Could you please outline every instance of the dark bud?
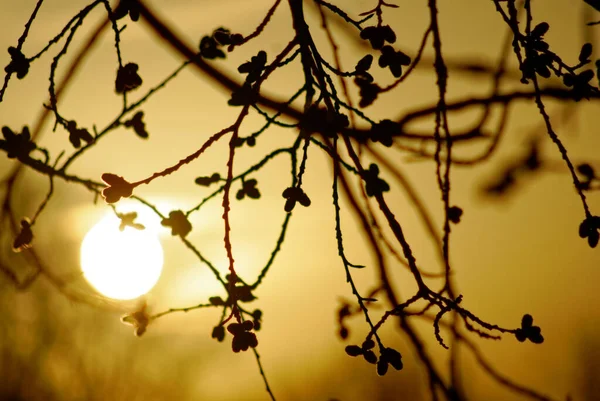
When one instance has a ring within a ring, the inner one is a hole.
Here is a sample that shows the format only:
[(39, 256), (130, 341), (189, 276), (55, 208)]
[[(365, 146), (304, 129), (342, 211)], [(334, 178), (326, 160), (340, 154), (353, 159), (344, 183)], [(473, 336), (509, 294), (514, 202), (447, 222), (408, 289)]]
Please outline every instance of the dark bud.
[(452, 222), (456, 224), (460, 222), (460, 219), (463, 213), (462, 209), (457, 206), (453, 206), (448, 209), (448, 219)]
[(391, 147), (393, 143), (393, 136), (400, 133), (399, 124), (395, 122), (388, 119), (384, 119), (379, 122), (372, 125), (371, 132), (371, 140), (374, 142), (379, 142), (387, 147)]
[(267, 60), (267, 56), (266, 52), (261, 50), (257, 55), (252, 57), (251, 60), (242, 64), (238, 68), (238, 72), (243, 73), (247, 73), (246, 82), (249, 83), (256, 81), (260, 76), (261, 72), (264, 70)]
[(600, 239), (600, 232), (599, 234), (600, 226), (600, 216), (589, 216), (580, 224), (579, 229), (579, 236), (582, 238), (587, 238), (589, 246), (594, 249), (597, 246)]
[(253, 311), (251, 315), (252, 315), (253, 319), (257, 320), (261, 320), (262, 316), (262, 311), (259, 309), (257, 309)]
[(223, 27), (220, 27), (213, 32), (213, 37), (219, 45), (230, 45), (231, 43), (231, 32), (227, 29)]
[(30, 132), (27, 126), (25, 126), (20, 134), (14, 133), (8, 126), (2, 127), (2, 132), (4, 139), (0, 139), (0, 149), (7, 151), (7, 158), (16, 158), (20, 160), (26, 159), (32, 151), (36, 149), (36, 144), (32, 141)]
[(365, 56), (356, 64), (355, 71), (358, 73), (363, 73), (369, 70), (372, 64), (373, 60), (373, 56), (369, 54)]
[(234, 352), (246, 351), (250, 347), (255, 348), (258, 344), (257, 338), (255, 334), (251, 332), (254, 326), (253, 322), (248, 320), (241, 323), (233, 323), (228, 326), (227, 329), (234, 337), (232, 341), (232, 348)]
[(142, 85), (142, 80), (138, 73), (138, 65), (134, 63), (129, 63), (124, 66), (119, 68), (117, 72), (117, 77), (115, 83), (115, 89), (117, 93), (121, 94), (135, 89)]
[(218, 47), (220, 46), (214, 38), (208, 36), (204, 36), (201, 40), (199, 47), (201, 57), (212, 60), (219, 58), (225, 58), (225, 53)]
[(210, 296), (209, 301), (212, 305), (219, 306), (224, 306), (225, 304), (225, 303), (221, 297), (217, 296), (213, 297), (211, 297)]
[(408, 66), (411, 62), (411, 58), (403, 52), (394, 50), (391, 46), (387, 45), (382, 48), (378, 63), (381, 68), (388, 67), (392, 73), (394, 77), (399, 78), (402, 74), (402, 66)]
[(367, 196), (371, 197), (379, 195), (385, 192), (389, 191), (390, 188), (386, 181), (385, 181), (379, 177), (379, 169), (376, 164), (372, 163), (369, 168), (369, 170), (364, 170), (361, 175), (365, 182)]
[(231, 334), (235, 335), (243, 332), (244, 330), (241, 324), (239, 323), (231, 323), (227, 328), (227, 332), (228, 330)]
[(259, 199), (261, 195), (259, 191), (256, 187), (257, 183), (257, 179), (251, 179), (243, 181), (242, 188), (237, 192), (236, 197), (239, 201), (240, 200), (247, 196), (253, 199)]
[(356, 345), (349, 345), (345, 347), (345, 352), (350, 356), (355, 357), (363, 354), (363, 352), (362, 348)]
[(531, 36), (538, 38), (540, 38), (544, 35), (546, 34), (549, 29), (549, 27), (548, 23), (544, 22), (543, 22), (539, 24), (531, 31)]
[(383, 376), (387, 373), (388, 369), (388, 364), (385, 360), (381, 359), (377, 362), (377, 373), (379, 376)]
[(394, 43), (396, 40), (396, 36), (394, 32), (390, 26), (386, 25), (381, 27), (382, 31), (382, 35), (385, 40), (389, 43)]
[(361, 74), (356, 76), (354, 82), (359, 88), (359, 97), (360, 95), (359, 107), (364, 108), (372, 104), (376, 100), (379, 93), (381, 89), (377, 84), (373, 83), (373, 78), (370, 74), (366, 73)]
[(128, 182), (122, 177), (114, 174), (109, 173), (105, 173), (101, 175), (102, 180), (108, 185), (102, 191), (102, 195), (107, 203), (115, 203), (123, 197), (130, 197), (132, 194), (134, 188), (132, 184)]
[(228, 326), (227, 330), (232, 334), (236, 335), (245, 332), (243, 331), (248, 331), (252, 330), (253, 326), (252, 322), (248, 320), (247, 320), (240, 323), (232, 323)]
[(536, 344), (541, 344), (545, 340), (541, 334), (541, 327), (533, 325), (533, 318), (530, 314), (526, 314), (522, 317), (521, 328), (515, 329), (515, 335), (518, 341), (523, 342), (527, 339)]
[(194, 182), (198, 185), (203, 186), (208, 186), (219, 181), (220, 181), (221, 178), (219, 173), (214, 173), (210, 176), (205, 176), (197, 177)]
[(256, 298), (251, 292), (251, 287), (247, 285), (236, 285), (234, 288), (235, 296), (234, 298), (242, 302), (250, 302), (256, 299)]
[(242, 327), (244, 331), (249, 331), (253, 329), (253, 323), (251, 321), (247, 320), (243, 322), (242, 323)]
[(220, 46), (233, 46), (241, 44), (243, 41), (243, 37), (239, 34), (232, 34), (227, 28), (220, 27), (214, 31), (212, 36)]
[(9, 74), (16, 73), (19, 79), (23, 79), (27, 74), (29, 70), (30, 64), (29, 60), (25, 57), (21, 51), (14, 47), (9, 47), (7, 52), (11, 55), (11, 60), (9, 64), (5, 68), (5, 72)]
[(595, 178), (595, 172), (592, 166), (586, 163), (578, 165), (577, 167), (577, 171), (583, 176), (590, 180)]
[(223, 326), (220, 325), (215, 327), (214, 326), (211, 337), (218, 340), (220, 342), (222, 342), (224, 340), (225, 334), (225, 330)]
[(591, 43), (587, 43), (582, 46), (579, 56), (579, 61), (580, 63), (584, 63), (588, 62), (593, 50), (592, 45)]
[(162, 220), (160, 225), (171, 228), (171, 234), (174, 236), (178, 235), (182, 238), (186, 237), (192, 229), (192, 226), (187, 217), (181, 210), (177, 210), (169, 212), (169, 217)]
[(250, 347), (253, 348), (257, 347), (258, 343), (257, 338), (255, 334), (251, 332), (245, 332), (234, 336), (232, 343), (232, 349), (234, 352), (247, 351)]
[(242, 35), (238, 33), (231, 35), (231, 45), (236, 46), (234, 45), (239, 45), (243, 43), (244, 39)]
[(311, 202), (309, 198), (306, 194), (301, 188), (297, 187), (289, 187), (283, 191), (282, 196), (287, 199), (284, 208), (285, 212), (291, 212), (295, 206), (296, 202), (300, 203), (302, 206), (306, 207), (310, 206)]
[(381, 49), (385, 42), (392, 43), (396, 42), (396, 36), (394, 32), (389, 25), (383, 26), (370, 26), (363, 29), (360, 34), (361, 38), (369, 41), (373, 49)]
[(138, 5), (137, 0), (121, 0), (118, 5), (114, 11), (112, 16), (114, 20), (118, 20), (125, 17), (129, 14), (130, 17), (133, 22), (138, 22), (140, 15), (139, 3)]
[(388, 362), (388, 363), (392, 365), (393, 368), (397, 370), (401, 370), (403, 367), (402, 357), (400, 353), (396, 350), (392, 348), (383, 348), (381, 358)]
[(345, 327), (341, 327), (339, 331), (339, 336), (344, 340), (348, 338), (349, 334), (348, 329)]
[(528, 336), (529, 340), (535, 344), (539, 344), (543, 343), (544, 339), (542, 335), (541, 334), (541, 328), (537, 326), (533, 326), (529, 331)]
[(80, 148), (82, 140), (89, 144), (93, 142), (94, 140), (93, 136), (86, 129), (78, 128), (75, 121), (68, 121), (66, 128), (69, 133), (69, 140), (75, 148)]
[(364, 351), (363, 356), (366, 361), (372, 364), (378, 363), (377, 362), (377, 358), (375, 354), (372, 350), (366, 350), (368, 351)]
[(147, 139), (149, 136), (146, 130), (144, 121), (143, 120), (144, 115), (143, 111), (139, 111), (129, 120), (124, 122), (125, 127), (133, 128), (136, 135), (143, 139)]
[(365, 351), (374, 348), (375, 344), (373, 340), (372, 339), (368, 339), (364, 341), (362, 345), (362, 349)]
[(527, 338), (527, 336), (524, 330), (519, 328), (520, 329), (516, 329), (515, 334), (516, 337), (519, 342), (524, 342)]
[(134, 222), (137, 217), (137, 213), (135, 212), (129, 212), (131, 213), (119, 214), (118, 213), (118, 217), (119, 217), (121, 221), (120, 222), (119, 229), (120, 231), (124, 231), (126, 227), (130, 227), (138, 230), (142, 230), (145, 229), (145, 226), (141, 224)]

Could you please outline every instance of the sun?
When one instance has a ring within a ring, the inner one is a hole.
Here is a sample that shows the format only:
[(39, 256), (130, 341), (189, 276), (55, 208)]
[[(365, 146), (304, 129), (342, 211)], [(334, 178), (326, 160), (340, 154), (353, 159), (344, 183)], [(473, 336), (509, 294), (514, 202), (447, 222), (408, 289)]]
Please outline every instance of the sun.
[(107, 297), (120, 300), (129, 300), (137, 298), (149, 292), (157, 282), (161, 274), (164, 259), (162, 247), (157, 233), (150, 229), (140, 230), (127, 226), (122, 232), (119, 228), (120, 219), (112, 214), (106, 216), (90, 229), (83, 239), (80, 252), (81, 269), (85, 278), (98, 292)]

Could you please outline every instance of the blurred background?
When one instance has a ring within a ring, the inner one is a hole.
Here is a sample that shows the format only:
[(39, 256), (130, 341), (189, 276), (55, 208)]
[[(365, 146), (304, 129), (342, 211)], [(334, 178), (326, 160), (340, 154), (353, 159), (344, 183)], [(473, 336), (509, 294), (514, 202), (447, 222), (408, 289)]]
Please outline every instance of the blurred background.
[[(522, 314), (531, 313), (544, 332), (544, 344), (518, 343), (511, 335), (498, 342), (474, 338), (489, 361), (506, 376), (556, 399), (600, 400), (600, 299), (597, 288), (600, 277), (600, 254), (576, 235), (584, 212), (557, 150), (544, 134), (542, 120), (532, 102), (515, 103), (505, 134), (496, 152), (482, 164), (453, 168), (452, 200), (465, 210), (461, 223), (452, 230), (451, 253), (458, 291), (464, 295), (463, 305), (484, 320), (506, 327), (518, 327)], [(42, 275), (24, 290), (16, 289), (11, 280), (0, 275), (0, 398), (10, 400), (268, 400), (253, 354), (231, 352), (230, 337), (220, 344), (209, 336), (221, 313), (213, 309), (170, 314), (152, 323), (140, 339), (118, 318), (139, 306), (139, 301), (104, 300), (80, 275), (80, 246), (85, 234), (111, 210), (82, 187), (56, 180), (55, 194), (35, 228), (35, 249), (59, 285)], [(281, 400), (420, 400), (429, 398), (423, 370), (403, 335), (392, 322), (381, 332), (386, 344), (402, 351), (405, 369), (378, 377), (373, 366), (344, 354), (345, 345), (361, 343), (368, 329), (360, 316), (349, 321), (350, 337), (345, 343), (338, 337), (337, 313), (342, 301), (353, 299), (336, 246), (331, 191), (331, 161), (322, 151), (311, 147), (304, 183), (313, 205), (295, 209), (282, 251), (250, 307), (264, 311), (258, 350), (273, 392)], [(141, 141), (131, 130), (117, 129), (71, 166), (71, 173), (98, 181), (103, 172), (113, 172), (134, 182), (166, 167), (197, 149), (211, 134), (232, 123), (239, 110), (226, 105), (231, 95), (190, 67), (142, 106), (150, 141)], [(285, 215), (281, 191), (289, 185), (289, 160), (281, 155), (256, 174), (261, 200), (232, 200), (232, 240), (238, 273), (252, 282), (270, 256)], [(449, 64), (474, 63), (495, 67), (507, 31), (492, 2), (456, 0), (439, 3), (443, 46)], [(118, 114), (123, 103), (114, 92), (116, 61), (112, 31), (106, 29), (59, 100), (60, 111), (83, 126), (103, 128)], [(159, 231), (164, 253), (164, 270), (155, 288), (143, 298), (151, 313), (198, 304), (225, 293), (209, 271), (166, 228)], [(220, 25), (247, 35), (260, 23), (271, 1), (146, 0), (192, 46)], [(582, 1), (532, 1), (535, 21), (548, 21), (547, 43), (568, 62), (575, 63), (582, 43), (598, 40), (600, 28), (584, 25), (600, 19), (600, 14)], [(162, 213), (195, 206), (211, 190), (194, 184), (195, 177), (225, 172), (227, 144), (224, 140), (175, 174), (137, 189), (135, 193), (155, 203)], [(600, 168), (598, 129), (600, 121), (597, 102), (564, 103), (546, 102), (557, 131), (575, 163), (587, 162)], [(34, 125), (48, 100), (49, 68), (56, 48), (34, 63), (24, 81), (13, 77), (0, 107), (0, 124), (18, 131), (25, 125)], [(124, 61), (138, 63), (144, 84), (130, 98), (134, 100), (181, 65), (180, 57), (160, 42), (143, 22), (126, 21), (121, 44)], [(399, 117), (410, 111), (435, 104), (437, 90), (431, 68), (433, 52), (426, 50), (422, 65), (405, 83), (366, 110), (374, 120)], [(271, 58), (293, 37), (288, 4), (282, 2), (263, 35), (213, 64), (242, 81), (236, 67), (263, 48)], [(190, 218), (194, 228), (188, 238), (224, 275), (228, 268), (223, 243), (222, 206), (218, 196)], [(433, 162), (393, 149), (385, 152), (404, 172), (441, 229), (443, 214)], [(392, 190), (388, 198), (424, 271), (441, 271), (432, 244), (410, 202), (387, 175)], [(45, 0), (23, 48), (24, 55), (36, 54), (88, 2), (77, 0)], [(397, 31), (397, 47), (414, 56), (428, 23), (427, 3), (413, 1), (385, 11), (384, 20)], [(527, 154), (532, 138), (537, 138), (545, 168), (520, 180), (513, 190), (501, 197), (487, 197), (482, 189), (507, 166)], [(505, 401), (525, 399), (490, 380), (467, 350), (461, 350), (460, 366), (468, 399)], [(32, 215), (47, 192), (47, 178), (26, 169), (16, 182), (11, 199), (18, 217)], [(1, 1), (0, 50), (14, 46), (37, 1)], [(274, 148), (292, 145), (295, 131), (274, 128), (258, 138), (256, 146), (239, 148), (234, 169), (241, 172)], [(489, 94), (491, 77), (450, 69), (449, 100)], [(341, 213), (347, 252), (352, 262), (373, 267), (373, 257), (351, 212)], [(329, 15), (335, 37), (341, 48), (342, 64), (349, 70), (369, 50), (354, 31), (344, 28), (337, 17)], [(301, 67), (294, 64), (265, 83), (266, 92), (281, 100), (301, 87)], [(62, 150), (73, 151), (64, 129), (54, 131), (51, 117), (44, 126), (38, 143), (56, 156)], [(4, 263), (22, 280), (31, 274), (26, 253), (12, 254), (6, 237), (0, 246)], [(437, 345), (430, 321), (414, 321), (436, 362), (443, 367), (450, 353)], [(65, 66), (87, 36), (106, 15), (97, 9), (86, 21), (61, 65)], [(315, 7), (306, 1), (307, 20), (324, 54), (330, 55)], [(158, 225), (158, 220), (140, 205), (130, 201), (117, 204), (120, 212), (137, 210), (144, 225)], [(376, 269), (368, 268), (354, 273), (363, 294), (376, 285)], [(404, 297), (414, 293), (411, 276), (399, 265), (394, 280)], [(374, 8), (376, 1), (335, 2), (352, 16)], [(463, 127), (477, 120), (477, 112), (453, 113), (451, 127)], [(263, 118), (252, 114), (244, 124), (242, 137), (263, 125)], [(456, 148), (456, 154), (465, 157), (482, 151), (477, 144)], [(587, 196), (593, 213), (600, 214), (600, 197), (594, 192)], [(518, 77), (504, 81), (502, 91), (520, 88)], [(0, 161), (0, 176), (6, 176), (13, 165), (5, 158)], [(430, 133), (434, 124), (430, 118), (413, 127)], [(0, 66), (9, 64), (9, 54), (1, 51)], [(391, 76), (382, 72), (376, 82), (391, 82)], [(510, 53), (509, 68), (517, 69)], [(65, 76), (59, 64), (58, 78)]]

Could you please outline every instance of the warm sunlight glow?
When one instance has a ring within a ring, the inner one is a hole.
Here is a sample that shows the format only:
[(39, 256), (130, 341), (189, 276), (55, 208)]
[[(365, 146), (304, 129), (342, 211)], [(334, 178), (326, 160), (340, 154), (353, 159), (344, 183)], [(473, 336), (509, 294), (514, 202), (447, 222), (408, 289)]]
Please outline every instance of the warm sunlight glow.
[(152, 289), (159, 279), (163, 264), (163, 250), (156, 232), (150, 229), (140, 230), (130, 227), (125, 227), (124, 231), (119, 231), (120, 219), (113, 215), (109, 215), (104, 218), (87, 233), (82, 243), (81, 250), (81, 265), (84, 276), (89, 283), (102, 294), (111, 298), (123, 300), (133, 299), (145, 294)]

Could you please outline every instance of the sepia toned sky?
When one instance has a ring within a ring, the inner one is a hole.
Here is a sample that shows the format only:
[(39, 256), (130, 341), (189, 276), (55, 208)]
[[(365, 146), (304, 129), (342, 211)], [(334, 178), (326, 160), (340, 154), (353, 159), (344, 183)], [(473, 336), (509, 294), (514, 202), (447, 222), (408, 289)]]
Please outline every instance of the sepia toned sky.
[[(464, 209), (463, 219), (452, 231), (451, 259), (463, 305), (478, 316), (504, 327), (517, 327), (523, 313), (531, 313), (543, 330), (545, 344), (517, 343), (511, 335), (498, 342), (477, 340), (489, 361), (508, 376), (556, 399), (593, 400), (600, 392), (593, 379), (600, 376), (600, 254), (576, 235), (584, 212), (559, 153), (543, 132), (542, 120), (533, 103), (517, 103), (497, 153), (479, 166), (453, 168), (452, 200)], [(131, 303), (106, 302), (100, 308), (69, 301), (42, 277), (27, 291), (19, 292), (0, 276), (1, 343), (0, 376), (8, 378), (5, 387), (29, 399), (50, 399), (46, 389), (60, 389), (64, 400), (103, 399), (266, 400), (267, 396), (252, 353), (232, 354), (228, 340), (219, 344), (209, 336), (220, 315), (215, 309), (164, 316), (152, 324), (141, 339), (118, 319)], [(263, 310), (263, 327), (258, 333), (260, 357), (275, 395), (282, 400), (427, 400), (421, 369), (405, 339), (391, 325), (383, 330), (385, 340), (402, 351), (406, 368), (379, 378), (371, 365), (343, 353), (346, 344), (337, 337), (336, 311), (342, 299), (353, 299), (336, 246), (330, 159), (319, 149), (311, 148), (304, 184), (313, 205), (295, 209), (282, 251), (250, 307)], [(230, 94), (190, 67), (143, 106), (150, 141), (142, 141), (128, 130), (118, 129), (71, 166), (74, 174), (96, 180), (106, 171), (137, 181), (191, 154), (212, 134), (235, 120), (238, 110), (227, 106)], [(71, 290), (95, 300), (97, 295), (78, 275), (79, 247), (84, 235), (109, 209), (83, 188), (57, 181), (56, 192), (36, 231), (36, 248), (59, 277), (74, 277)], [(253, 281), (270, 256), (284, 218), (282, 190), (289, 185), (289, 159), (282, 155), (256, 174), (261, 200), (232, 201), (232, 240), (237, 272)], [(496, 66), (506, 31), (491, 1), (457, 0), (439, 2), (444, 52), (449, 63), (480, 62)], [(83, 126), (103, 128), (120, 112), (121, 100), (114, 92), (114, 39), (108, 30), (93, 49), (60, 101), (60, 110)], [(192, 46), (220, 25), (245, 35), (253, 31), (273, 2), (233, 0), (146, 1)], [(152, 312), (204, 303), (209, 296), (225, 294), (210, 272), (165, 229), (160, 238), (166, 254), (162, 278), (146, 299)], [(135, 193), (157, 204), (162, 213), (194, 207), (210, 190), (193, 184), (196, 177), (224, 171), (228, 145), (224, 140), (175, 174), (137, 189)], [(586, 27), (584, 22), (600, 19), (583, 1), (533, 0), (535, 20), (550, 23), (547, 41), (566, 61), (575, 62), (582, 43), (599, 38), (600, 27)], [(584, 101), (571, 108), (549, 100), (548, 110), (574, 163), (589, 162), (599, 168), (598, 104)], [(53, 50), (34, 63), (25, 80), (12, 79), (0, 108), (0, 124), (18, 130), (24, 125), (33, 126), (48, 99), (48, 76)], [(176, 69), (183, 60), (154, 37), (144, 23), (127, 22), (121, 43), (124, 61), (138, 63), (144, 84), (132, 100)], [(374, 120), (398, 117), (411, 110), (436, 104), (436, 88), (428, 50), (421, 68), (395, 91), (381, 96), (378, 104), (366, 110)], [(263, 48), (271, 57), (293, 37), (288, 6), (283, 1), (263, 35), (213, 65), (241, 81), (236, 67)], [(515, 191), (498, 200), (483, 196), (481, 188), (508, 163), (523, 156), (532, 137), (539, 136), (546, 169), (519, 182)], [(221, 201), (217, 198), (192, 217), (193, 231), (188, 237), (221, 272), (226, 272)], [(439, 261), (413, 206), (388, 175), (392, 190), (387, 197), (403, 227), (420, 265), (426, 271), (440, 271)], [(403, 170), (441, 229), (443, 214), (433, 163), (391, 149), (385, 153)], [(76, 0), (45, 0), (22, 51), (27, 55), (37, 52), (88, 1)], [(429, 18), (425, 2), (405, 1), (383, 15), (398, 35), (397, 47), (414, 56)], [(0, 66), (10, 62), (5, 49), (16, 44), (36, 0), (0, 0)], [(467, 396), (474, 400), (517, 400), (524, 399), (492, 382), (466, 352), (461, 360)], [(242, 147), (236, 154), (235, 170), (241, 172), (272, 149), (293, 143), (295, 131), (274, 128), (259, 138), (255, 148)], [(16, 185), (15, 202), (21, 215), (31, 215), (46, 192), (46, 179), (28, 170)], [(353, 215), (344, 209), (342, 216), (345, 246), (351, 261), (373, 267), (375, 261)], [(490, 80), (450, 70), (448, 99), (487, 95), (491, 88)], [(345, 30), (333, 16), (334, 35), (341, 47), (342, 64), (350, 70), (367, 49), (354, 30)], [(287, 72), (277, 72), (265, 85), (266, 93), (282, 99), (302, 86), (300, 65), (292, 65)], [(45, 123), (39, 143), (54, 155), (72, 148), (63, 129), (52, 132), (52, 117)], [(431, 322), (423, 321), (416, 326), (441, 367), (449, 353), (436, 343)], [(307, 1), (306, 12), (311, 31), (324, 55), (330, 55), (316, 10)], [(335, 1), (353, 17), (374, 7), (375, 0)], [(411, 276), (399, 266), (392, 274), (403, 297), (414, 293)], [(361, 292), (367, 292), (377, 280), (373, 268), (355, 272)], [(368, 331), (360, 317), (352, 319), (350, 343), (360, 343)], [(76, 45), (102, 20), (104, 14), (96, 10), (76, 37)], [(475, 112), (451, 115), (451, 127), (463, 127), (478, 119)], [(158, 223), (133, 202), (123, 202), (121, 210), (137, 210), (149, 225)], [(253, 114), (244, 125), (242, 136), (260, 127), (264, 120)], [(593, 213), (600, 214), (600, 195), (592, 193), (587, 197)], [(481, 149), (474, 146), (456, 150), (456, 155), (471, 156)], [(431, 133), (433, 120), (414, 127)], [(517, 79), (503, 85), (505, 91), (520, 87)], [(66, 66), (78, 48), (74, 47), (60, 64)], [(10, 164), (1, 159), (0, 177)], [(511, 52), (510, 68), (518, 67)], [(391, 82), (383, 73), (377, 80)]]

